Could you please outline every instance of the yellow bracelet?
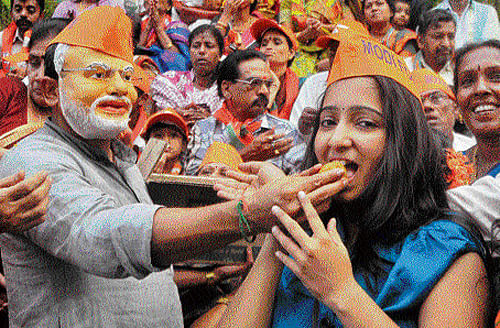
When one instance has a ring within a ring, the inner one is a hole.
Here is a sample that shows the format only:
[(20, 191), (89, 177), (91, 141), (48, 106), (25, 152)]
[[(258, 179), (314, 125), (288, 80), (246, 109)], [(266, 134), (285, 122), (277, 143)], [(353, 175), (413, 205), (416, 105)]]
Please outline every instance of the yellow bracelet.
[(219, 298), (216, 302), (218, 304), (223, 304), (228, 305), (228, 304), (230, 300), (228, 297), (223, 297)]

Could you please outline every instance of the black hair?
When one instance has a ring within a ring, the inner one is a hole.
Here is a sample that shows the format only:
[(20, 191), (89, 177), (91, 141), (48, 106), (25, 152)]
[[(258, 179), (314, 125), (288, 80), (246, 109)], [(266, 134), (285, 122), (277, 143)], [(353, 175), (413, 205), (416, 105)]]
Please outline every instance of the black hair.
[(456, 27), (456, 22), (452, 14), (448, 10), (440, 9), (434, 9), (426, 11), (422, 14), (418, 28), (418, 33), (423, 37), (430, 28), (437, 27), (439, 23), (453, 22)]
[(260, 59), (266, 62), (266, 56), (262, 53), (258, 51), (246, 49), (247, 50), (237, 50), (228, 55), (218, 66), (217, 79), (218, 93), (219, 97), (223, 98), (221, 86), (223, 81), (234, 81), (240, 77), (240, 72), (239, 67), (241, 63), (254, 59)]
[(191, 46), (193, 39), (197, 36), (206, 32), (210, 33), (215, 39), (217, 43), (219, 50), (221, 56), (224, 52), (224, 38), (221, 33), (214, 25), (210, 24), (204, 24), (199, 26), (192, 31), (189, 36), (188, 41), (189, 48), (191, 48)]
[(55, 79), (57, 82), (58, 78), (58, 75), (55, 69), (54, 61), (55, 57), (55, 52), (58, 44), (52, 44), (46, 49), (44, 57), (44, 68), (45, 76)]
[[(284, 33), (278, 29), (276, 28), (270, 28), (263, 32), (257, 40), (256, 40), (259, 47), (260, 48), (262, 41), (263, 38), (266, 33), (270, 31), (274, 31), (284, 36), (287, 42), (289, 49), (293, 49), (293, 44), (290, 38)], [(287, 61), (287, 67), (290, 67), (292, 64), (295, 58), (295, 54), (291, 59)]]
[(30, 49), (39, 42), (54, 37), (62, 31), (71, 21), (70, 19), (60, 18), (48, 18), (40, 21), (34, 24), (32, 30), (32, 34), (28, 46)]
[(459, 84), (458, 77), (459, 69), (466, 55), (475, 50), (486, 47), (496, 48), (500, 53), (500, 41), (495, 39), (491, 39), (486, 41), (475, 43), (471, 43), (459, 49), (456, 53), (455, 57), (454, 80), (454, 85), (453, 87), (456, 95), (458, 90)]
[(419, 24), (422, 13), (426, 12), (426, 11), (431, 9), (432, 7), (429, 1), (423, 0), (412, 0), (410, 6), (411, 9), (410, 14), (410, 18), (406, 28), (408, 28), (414, 31), (416, 30)]
[(250, 4), (249, 10), (250, 14), (251, 14), (257, 9), (258, 1), (259, 0), (251, 0), (252, 2)]
[[(36, 0), (40, 8), (40, 13), (41, 15), (44, 11), (45, 7), (45, 0)], [(12, 11), (14, 2), (15, 2), (14, 0), (10, 0), (10, 11)], [(18, 0), (22, 2), (24, 3), (28, 0)]]
[[(418, 99), (406, 89), (389, 77), (373, 76), (379, 90), (383, 111), (383, 122), (386, 129), (386, 143), (383, 154), (377, 169), (367, 187), (357, 199), (347, 204), (333, 202), (327, 214), (327, 218), (336, 217), (341, 223), (353, 223), (359, 228), (356, 240), (346, 240), (353, 253), (353, 264), (365, 267), (372, 272), (379, 273), (381, 261), (373, 249), (373, 245), (378, 243), (389, 245), (402, 240), (412, 232), (435, 219), (442, 218), (448, 207), (445, 191), (446, 184), (443, 172), (443, 154), (437, 147), (429, 130), (422, 107)], [(318, 162), (314, 150), (314, 143), (320, 123), (319, 118), (320, 110), (315, 121), (314, 130), (305, 155), (304, 168), (310, 167)]]

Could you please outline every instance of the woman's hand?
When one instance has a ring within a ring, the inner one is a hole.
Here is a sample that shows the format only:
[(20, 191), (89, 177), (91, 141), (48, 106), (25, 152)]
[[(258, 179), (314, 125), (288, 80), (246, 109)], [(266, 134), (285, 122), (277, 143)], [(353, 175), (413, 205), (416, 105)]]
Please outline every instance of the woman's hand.
[(348, 252), (336, 229), (336, 220), (332, 218), (326, 230), (318, 214), (304, 192), (299, 192), (298, 197), (312, 231), (312, 237), (307, 234), (296, 221), (292, 219), (279, 207), (273, 207), (273, 212), (289, 233), (291, 238), (286, 236), (278, 227), (273, 227), (272, 231), (273, 235), (290, 256), (285, 255), (280, 251), (276, 252), (276, 256), (298, 277), (315, 298), (326, 304), (335, 304), (340, 297), (345, 297), (349, 292), (350, 288), (357, 285), (353, 275), (351, 263)]

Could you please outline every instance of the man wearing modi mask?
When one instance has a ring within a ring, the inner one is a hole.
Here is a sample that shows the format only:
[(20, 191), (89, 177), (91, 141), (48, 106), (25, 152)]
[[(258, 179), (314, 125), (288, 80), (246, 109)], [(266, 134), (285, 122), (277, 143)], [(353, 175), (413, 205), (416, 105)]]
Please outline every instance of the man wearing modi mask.
[(153, 205), (135, 163), (135, 153), (116, 138), (126, 128), (130, 112), (137, 95), (132, 83), (136, 77), (132, 63), (131, 22), (121, 9), (101, 6), (82, 13), (51, 42), (45, 54), (45, 76), (37, 77), (40, 96), (55, 107), (50, 118), (38, 131), (19, 142), (17, 146), (6, 154), (0, 164), (0, 178), (22, 169), (28, 176), (42, 169), (46, 170), (53, 181), (45, 222), (21, 235), (7, 234), (0, 235), (0, 244), (8, 287), (10, 325), (16, 327), (182, 327), (182, 315), (177, 289), (172, 279), (171, 263), (185, 260), (243, 237), (249, 238), (260, 232), (269, 232), (276, 220), (270, 218), (271, 206), (278, 205), (292, 214), (299, 213), (298, 192), (303, 189), (316, 204), (320, 205), (344, 185), (346, 178), (336, 172), (297, 177), (283, 177), (272, 184), (259, 185), (256, 178), (253, 187), (255, 193), (242, 194), (241, 198), (210, 206), (191, 209), (169, 208)]

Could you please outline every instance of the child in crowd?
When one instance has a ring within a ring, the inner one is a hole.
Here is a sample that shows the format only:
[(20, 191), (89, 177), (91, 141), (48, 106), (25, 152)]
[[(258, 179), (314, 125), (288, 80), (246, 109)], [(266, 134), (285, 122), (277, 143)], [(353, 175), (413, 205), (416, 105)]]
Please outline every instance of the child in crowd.
[(178, 113), (171, 109), (169, 109), (153, 114), (148, 120), (143, 131), (142, 137), (148, 142), (150, 138), (156, 138), (164, 141), (167, 143), (162, 155), (161, 156), (153, 171), (155, 173), (160, 173), (178, 175), (182, 173), (183, 169), (181, 162), (181, 156), (185, 151), (187, 144), (187, 139), (189, 132), (186, 122), (184, 120)]
[(408, 24), (410, 20), (411, 10), (411, 6), (409, 0), (396, 0), (398, 1), (394, 1), (394, 14), (392, 18), (392, 22), (391, 22), (393, 26), (396, 30), (402, 30), (408, 27)]

